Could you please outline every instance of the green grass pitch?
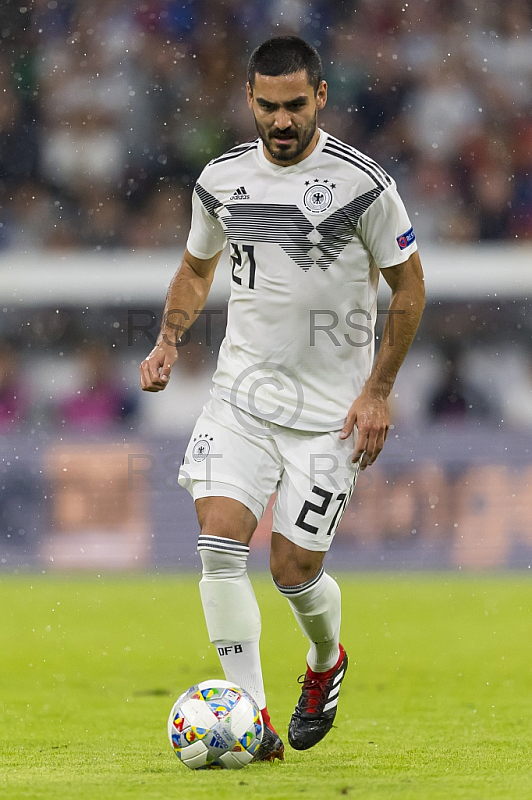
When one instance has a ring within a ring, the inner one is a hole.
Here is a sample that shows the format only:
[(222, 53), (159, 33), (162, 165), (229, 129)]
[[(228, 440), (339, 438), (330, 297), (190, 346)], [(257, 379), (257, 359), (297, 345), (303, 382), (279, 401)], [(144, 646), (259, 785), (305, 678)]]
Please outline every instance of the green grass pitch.
[[(214, 649), (207, 643), (196, 578), (181, 575), (65, 577), (43, 575), (1, 576), (0, 743), (0, 798), (47, 798), (55, 800), (169, 800), (236, 800), (254, 798), (327, 800), (340, 797), (386, 800), (483, 800), (532, 798), (532, 584), (528, 575), (480, 576), (440, 575), (340, 575), (344, 601), (343, 640), (351, 659), (334, 729), (321, 744), (302, 754), (287, 748), (285, 763), (257, 764), (235, 772), (190, 772), (177, 761), (167, 740), (166, 720), (176, 695), (198, 680), (222, 676)], [(287, 606), (265, 575), (253, 578), (263, 615), (262, 649), (270, 712), (282, 736), (298, 696), (297, 676), (303, 671), (306, 647)]]

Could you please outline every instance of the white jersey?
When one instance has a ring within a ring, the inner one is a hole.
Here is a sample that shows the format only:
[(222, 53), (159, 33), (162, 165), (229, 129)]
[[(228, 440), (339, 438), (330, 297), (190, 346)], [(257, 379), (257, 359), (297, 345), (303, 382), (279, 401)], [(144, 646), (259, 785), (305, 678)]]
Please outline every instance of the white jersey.
[(236, 147), (207, 165), (194, 188), (191, 231), (186, 245), (191, 255), (207, 260), (230, 243), (231, 287), (226, 335), (222, 343), (213, 380), (216, 394), (255, 416), (301, 430), (321, 431), (342, 429), (347, 412), (368, 378), (373, 364), (379, 269), (403, 263), (417, 248), (412, 227), (392, 177), (368, 157), (321, 130), (318, 144), (308, 157), (293, 166), (277, 166), (266, 159), (261, 139)]

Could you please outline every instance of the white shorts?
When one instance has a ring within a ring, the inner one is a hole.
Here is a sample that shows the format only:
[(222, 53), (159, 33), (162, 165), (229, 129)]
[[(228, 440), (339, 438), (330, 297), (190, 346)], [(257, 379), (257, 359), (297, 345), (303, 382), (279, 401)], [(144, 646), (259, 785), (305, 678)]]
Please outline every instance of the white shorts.
[(272, 494), (277, 491), (273, 512), (273, 530), (305, 549), (315, 551), (327, 551), (352, 493), (358, 474), (359, 466), (351, 463), (355, 440), (353, 435), (344, 440), (339, 439), (339, 431), (319, 433), (291, 429), (256, 417), (213, 395), (196, 423), (179, 472), (178, 483), (189, 491), (195, 500), (201, 497), (222, 496), (238, 500), (251, 510), (259, 522)]

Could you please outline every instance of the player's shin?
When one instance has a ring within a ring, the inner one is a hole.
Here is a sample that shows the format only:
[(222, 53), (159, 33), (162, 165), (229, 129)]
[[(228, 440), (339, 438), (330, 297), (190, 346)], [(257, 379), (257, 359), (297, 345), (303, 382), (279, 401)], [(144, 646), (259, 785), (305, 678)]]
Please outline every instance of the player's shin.
[(307, 658), (308, 667), (315, 672), (325, 672), (334, 667), (339, 659), (339, 641), (341, 617), (341, 592), (337, 583), (322, 567), (315, 577), (299, 585), (293, 586), (283, 586), (276, 582), (276, 586), (282, 595), (286, 597), (301, 628), (310, 641), (310, 648)]
[(266, 706), (259, 648), (261, 625), (260, 613), (253, 589), (247, 573), (247, 562), (249, 547), (238, 541), (222, 537), (199, 535), (198, 550), (202, 559), (203, 569), (200, 591), (209, 637), (217, 650), (226, 679), (249, 692), (262, 710)]

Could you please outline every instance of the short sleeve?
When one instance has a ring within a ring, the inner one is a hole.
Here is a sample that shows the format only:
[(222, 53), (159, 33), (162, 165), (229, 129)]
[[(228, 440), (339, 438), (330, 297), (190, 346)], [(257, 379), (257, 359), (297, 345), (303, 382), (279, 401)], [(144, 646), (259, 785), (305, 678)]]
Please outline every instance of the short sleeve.
[(376, 264), (380, 268), (390, 267), (404, 262), (418, 249), (413, 228), (405, 208), (394, 183), (384, 190), (365, 212), (359, 220), (359, 232), (362, 240), (370, 252)]
[(186, 246), (187, 250), (195, 257), (201, 259), (207, 259), (211, 258), (223, 249), (226, 243), (226, 235), (219, 220), (207, 210), (196, 188), (193, 193), (192, 200), (192, 215), (191, 226)]

